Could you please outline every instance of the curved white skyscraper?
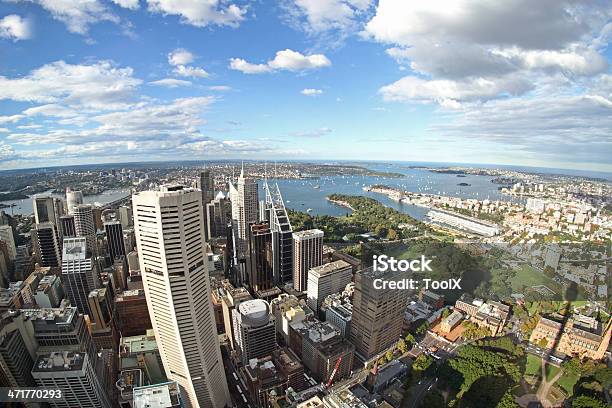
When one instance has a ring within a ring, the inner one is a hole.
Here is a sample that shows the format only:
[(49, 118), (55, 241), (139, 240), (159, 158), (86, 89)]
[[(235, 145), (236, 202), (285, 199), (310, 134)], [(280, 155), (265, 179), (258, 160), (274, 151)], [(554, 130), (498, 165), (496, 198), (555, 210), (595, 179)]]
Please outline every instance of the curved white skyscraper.
[(202, 196), (200, 191), (180, 186), (164, 186), (158, 191), (145, 191), (134, 194), (132, 198), (134, 219), (140, 267), (150, 316), (164, 367), (169, 379), (178, 382), (188, 407), (213, 408), (230, 407), (230, 400), (211, 303), (205, 248)]

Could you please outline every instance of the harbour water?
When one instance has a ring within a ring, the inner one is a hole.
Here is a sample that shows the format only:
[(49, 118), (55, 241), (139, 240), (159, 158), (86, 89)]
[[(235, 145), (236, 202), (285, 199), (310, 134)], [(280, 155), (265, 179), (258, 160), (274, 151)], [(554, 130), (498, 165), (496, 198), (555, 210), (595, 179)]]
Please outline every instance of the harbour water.
[[(129, 194), (130, 190), (128, 189), (115, 189), (111, 190), (108, 190), (98, 195), (84, 196), (84, 203), (99, 204), (105, 204), (121, 198)], [(27, 199), (4, 201), (1, 204), (8, 205), (15, 205), (11, 207), (1, 209), (10, 215), (17, 214), (27, 215), (33, 213), (33, 198), (36, 196), (32, 196)], [(65, 198), (66, 197), (58, 194), (40, 193), (39, 195), (48, 195)]]
[[(400, 203), (381, 194), (363, 191), (363, 187), (378, 184), (382, 184), (412, 192), (445, 195), (466, 198), (512, 201), (511, 197), (503, 196), (498, 189), (498, 185), (490, 181), (495, 177), (474, 175), (467, 175), (463, 177), (458, 177), (454, 174), (436, 173), (421, 169), (411, 169), (401, 165), (379, 165), (367, 165), (371, 170), (400, 173), (405, 177), (342, 176), (335, 176), (304, 180), (270, 180), (270, 182), (277, 182), (287, 208), (302, 211), (310, 209), (309, 213), (313, 215), (328, 215), (337, 216), (346, 215), (350, 210), (330, 202), (325, 198), (333, 193), (352, 195), (361, 195), (374, 198), (386, 205), (420, 220), (424, 219), (429, 209), (421, 207)], [(264, 199), (264, 193), (260, 182), (260, 199)], [(466, 183), (470, 186), (458, 186), (459, 183)]]

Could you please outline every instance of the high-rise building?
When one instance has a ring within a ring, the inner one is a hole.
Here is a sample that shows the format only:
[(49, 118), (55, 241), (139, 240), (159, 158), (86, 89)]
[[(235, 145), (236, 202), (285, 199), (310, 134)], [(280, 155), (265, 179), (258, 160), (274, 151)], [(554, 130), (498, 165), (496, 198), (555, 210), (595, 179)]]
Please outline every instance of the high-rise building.
[(135, 289), (133, 290), (128, 290), (118, 293), (115, 297), (115, 304), (118, 328), (123, 336), (134, 336), (139, 335), (152, 328), (151, 319), (150, 320), (144, 289)]
[(22, 387), (34, 386), (35, 384), (31, 372), (36, 356), (36, 344), (31, 339), (31, 335), (23, 321), (12, 317), (8, 315), (0, 316), (0, 382), (3, 386)]
[(112, 405), (105, 390), (99, 382), (95, 368), (95, 363), (88, 354), (82, 352), (62, 351), (53, 351), (39, 354), (32, 370), (32, 375), (37, 385), (49, 389), (61, 389), (63, 398), (49, 401), (50, 405), (54, 408), (111, 408)]
[(274, 279), (277, 284), (282, 285), (292, 281), (293, 279), (293, 232), (280, 190), (277, 184), (270, 186), (266, 179), (264, 183), (264, 190), (266, 195), (264, 217), (269, 223), (272, 234), (272, 240), (274, 256)]
[(78, 205), (83, 204), (83, 195), (81, 191), (77, 190), (73, 190), (67, 189), (66, 192), (66, 205), (68, 213), (69, 214), (73, 214), (74, 208)]
[(41, 277), (33, 295), (36, 305), (42, 308), (55, 308), (59, 306), (64, 294), (60, 278), (52, 273)]
[(273, 267), (272, 234), (267, 223), (251, 224), (249, 230), (247, 269), (248, 271), (248, 284), (253, 292), (257, 292), (270, 289), (274, 286), (273, 271)]
[(212, 238), (221, 237), (227, 235), (227, 219), (226, 212), (227, 214), (228, 201), (224, 196), (223, 192), (219, 192), (213, 201), (206, 204), (207, 222), (207, 226), (208, 236)]
[(114, 304), (112, 296), (112, 292), (107, 286), (90, 291), (88, 298), (88, 302), (89, 306), (92, 338), (97, 349), (103, 348), (113, 350), (117, 348), (119, 339), (119, 335), (115, 325), (116, 319), (114, 315)]
[(59, 229), (60, 237), (63, 243), (63, 238), (68, 237), (76, 237), (76, 229), (74, 215), (64, 215), (59, 218)]
[(106, 233), (106, 237), (108, 246), (108, 250), (111, 262), (112, 264), (118, 258), (122, 256), (126, 256), (126, 251), (123, 232), (122, 226), (121, 222), (117, 221), (106, 221), (104, 224), (104, 228)]
[(234, 288), (228, 280), (223, 280), (221, 283), (224, 295), (222, 298), (222, 311), (224, 323), (224, 329), (231, 347), (235, 351), (235, 334), (233, 330), (233, 310), (243, 301), (251, 300), (252, 298), (248, 290), (242, 287)]
[(0, 225), (0, 240), (5, 241), (7, 245), (8, 256), (11, 261), (14, 261), (16, 257), (16, 248), (15, 241), (12, 228), (10, 225)]
[(246, 257), (247, 249), (248, 231), (249, 225), (258, 221), (258, 185), (256, 180), (244, 177), (244, 170), (243, 168), (237, 182), (237, 188), (230, 182), (229, 189), (229, 194), (232, 207), (232, 217), (234, 258), (234, 262), (240, 269), (240, 265), (243, 265), (236, 283), (241, 285), (245, 278), (246, 268), (243, 263)]
[(32, 241), (37, 260), (41, 266), (59, 267), (61, 260), (61, 247), (56, 226), (51, 221), (35, 225), (31, 231)]
[(87, 249), (92, 255), (97, 255), (96, 230), (93, 212), (93, 206), (89, 204), (80, 204), (73, 207), (73, 212), (75, 224), (76, 237), (86, 237)]
[(204, 206), (213, 200), (215, 196), (214, 191), (215, 193), (214, 175), (212, 171), (207, 169), (201, 172), (197, 181), (197, 188), (201, 190), (202, 198), (202, 202)]
[(366, 360), (370, 359), (395, 344), (401, 335), (404, 313), (407, 305), (408, 297), (403, 289), (375, 289), (374, 280), (379, 279), (390, 281), (398, 281), (404, 277), (401, 272), (375, 272), (372, 267), (358, 272), (355, 276), (355, 287), (353, 297), (353, 302), (350, 337), (351, 341), (356, 346), (356, 353)]
[(331, 263), (318, 266), (312, 268), (308, 270), (307, 293), (307, 301), (309, 306), (318, 314), (321, 305), (327, 296), (342, 291), (352, 280), (352, 270), (350, 264), (344, 261), (340, 260)]
[(275, 322), (268, 303), (261, 299), (255, 299), (242, 302), (232, 311), (233, 317), (234, 330), (236, 341), (236, 347), (240, 354), (243, 364), (247, 364), (252, 359), (261, 358), (269, 355), (277, 348), (276, 337)]
[(231, 405), (210, 298), (209, 275), (206, 266), (202, 196), (200, 191), (179, 186), (164, 186), (158, 191), (147, 191), (135, 193), (132, 198), (136, 236), (140, 265), (149, 312), (165, 370), (169, 378), (179, 384), (188, 407), (222, 408)]
[(55, 198), (50, 196), (41, 196), (33, 198), (33, 208), (35, 219), (35, 223), (39, 224), (49, 222), (57, 225), (56, 207), (55, 202)]
[(323, 263), (323, 240), (324, 232), (318, 229), (309, 230), (293, 233), (293, 283), (295, 290), (303, 292), (307, 290), (307, 284), (308, 270), (314, 267), (319, 266)]
[(98, 271), (91, 257), (87, 254), (86, 237), (64, 238), (62, 262), (62, 279), (67, 297), (70, 301), (72, 306), (76, 306), (80, 313), (91, 315), (88, 299), (89, 293), (100, 286)]
[(120, 221), (123, 228), (126, 228), (133, 225), (133, 218), (132, 209), (130, 206), (124, 205), (119, 207), (117, 211), (118, 217)]

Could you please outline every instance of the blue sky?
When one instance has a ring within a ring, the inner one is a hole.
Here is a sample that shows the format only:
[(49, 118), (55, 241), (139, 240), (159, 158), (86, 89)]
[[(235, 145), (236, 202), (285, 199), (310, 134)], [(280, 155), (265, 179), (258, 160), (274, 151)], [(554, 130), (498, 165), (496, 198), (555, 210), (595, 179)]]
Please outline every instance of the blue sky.
[(193, 0), (0, 0), (0, 169), (55, 165), (153, 160), (238, 158), (261, 159), (355, 159), (492, 163), (612, 171), (612, 76), (610, 72), (612, 24), (612, 6), (607, 1), (511, 0), (506, 1), (442, 0), (418, 1), (327, 0), (235, 1)]

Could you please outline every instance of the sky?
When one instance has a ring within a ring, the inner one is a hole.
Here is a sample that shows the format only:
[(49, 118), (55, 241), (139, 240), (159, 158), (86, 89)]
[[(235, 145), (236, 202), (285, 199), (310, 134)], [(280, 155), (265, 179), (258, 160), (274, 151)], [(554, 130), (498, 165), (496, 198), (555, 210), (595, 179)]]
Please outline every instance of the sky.
[(382, 160), (503, 164), (612, 172), (612, 49), (612, 2), (603, 0), (409, 0), (259, 0), (0, 0), (0, 170), (61, 165), (162, 160), (258, 159), (263, 160)]

